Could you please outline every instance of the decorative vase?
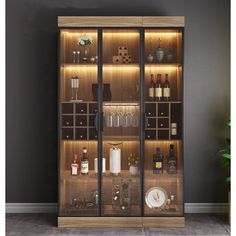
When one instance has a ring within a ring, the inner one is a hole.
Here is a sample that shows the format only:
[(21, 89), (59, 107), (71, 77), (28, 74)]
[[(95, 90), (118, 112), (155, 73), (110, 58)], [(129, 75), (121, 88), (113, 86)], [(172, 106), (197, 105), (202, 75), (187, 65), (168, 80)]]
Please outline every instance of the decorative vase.
[(111, 101), (111, 95), (110, 84), (104, 84), (103, 93), (103, 100), (106, 101)]
[(159, 45), (156, 51), (156, 55), (157, 59), (158, 62), (162, 62), (163, 58), (164, 58), (164, 51), (161, 47), (161, 42), (160, 44), (161, 40), (159, 37)]
[(149, 63), (153, 62), (154, 58), (155, 57), (151, 54), (150, 53), (147, 57), (147, 60)]
[(84, 51), (83, 49), (82, 61), (86, 63), (88, 62), (89, 56), (89, 46), (83, 46)]
[(168, 51), (166, 55), (166, 59), (168, 63), (174, 62), (173, 61), (174, 56), (173, 53), (171, 51)]
[(138, 167), (134, 165), (130, 165), (129, 170), (129, 171), (132, 176), (136, 176), (138, 173)]

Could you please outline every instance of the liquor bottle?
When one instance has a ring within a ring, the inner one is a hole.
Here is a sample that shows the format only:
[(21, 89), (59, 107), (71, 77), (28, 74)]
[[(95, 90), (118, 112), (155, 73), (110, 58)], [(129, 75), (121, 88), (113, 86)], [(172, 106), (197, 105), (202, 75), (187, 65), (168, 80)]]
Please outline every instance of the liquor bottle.
[(157, 74), (157, 82), (155, 88), (155, 100), (157, 101), (161, 101), (162, 99), (162, 85), (161, 78), (161, 74)]
[(71, 165), (71, 175), (76, 175), (74, 176), (78, 175), (78, 166), (79, 168), (78, 161), (78, 157), (76, 153), (75, 155), (74, 153), (73, 158)]
[(88, 175), (89, 169), (89, 161), (87, 155), (87, 148), (84, 147), (83, 150), (83, 155), (81, 161), (81, 174), (84, 175)]
[(163, 98), (165, 101), (169, 101), (170, 99), (170, 84), (168, 80), (168, 74), (166, 74), (165, 77), (165, 81), (163, 85)]
[(160, 150), (159, 146), (157, 149), (156, 147), (156, 154), (153, 155), (153, 173), (156, 174), (163, 173), (163, 156), (160, 151)]
[(154, 76), (155, 75), (151, 74), (151, 79), (149, 87), (149, 98), (152, 102), (154, 100), (155, 90)]
[(169, 155), (167, 159), (167, 172), (170, 174), (176, 174), (177, 172), (177, 159), (175, 153), (174, 146), (172, 143), (170, 146)]

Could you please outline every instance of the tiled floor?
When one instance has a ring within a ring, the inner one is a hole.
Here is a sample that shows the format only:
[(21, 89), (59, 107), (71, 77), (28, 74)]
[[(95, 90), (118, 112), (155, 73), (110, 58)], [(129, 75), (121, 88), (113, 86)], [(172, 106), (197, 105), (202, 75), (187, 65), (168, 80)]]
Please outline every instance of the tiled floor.
[(7, 235), (18, 236), (59, 236), (90, 236), (94, 235), (109, 236), (171, 236), (182, 235), (186, 236), (195, 235), (202, 235), (223, 236), (230, 235), (230, 227), (227, 222), (227, 217), (218, 215), (198, 214), (186, 214), (186, 227), (184, 228), (125, 228), (81, 228), (83, 229), (75, 228), (60, 228), (60, 229), (56, 227), (56, 215), (48, 214), (8, 214), (6, 220), (6, 225)]

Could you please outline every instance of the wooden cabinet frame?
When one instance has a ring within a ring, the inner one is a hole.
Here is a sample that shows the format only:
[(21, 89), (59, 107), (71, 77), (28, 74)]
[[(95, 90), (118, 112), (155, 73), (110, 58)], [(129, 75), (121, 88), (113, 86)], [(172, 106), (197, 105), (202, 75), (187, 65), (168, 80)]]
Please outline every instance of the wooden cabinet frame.
[[(97, 73), (98, 81), (98, 115), (96, 118), (98, 123), (97, 134), (93, 134), (93, 139), (97, 138), (98, 153), (100, 154), (102, 151), (103, 108), (102, 101), (102, 68), (103, 64), (102, 51), (102, 33), (104, 29), (138, 29), (140, 33), (140, 88), (140, 115), (141, 119), (140, 126), (140, 161), (142, 165), (140, 167), (140, 173), (141, 194), (140, 198), (141, 204), (141, 209), (140, 216), (108, 216), (102, 216), (101, 193), (101, 187), (102, 175), (100, 170), (98, 174), (99, 194), (99, 200), (98, 217), (91, 216), (87, 217), (81, 216), (67, 216), (59, 215), (58, 220), (58, 227), (184, 227), (185, 223), (184, 214), (184, 204), (181, 204), (183, 215), (179, 216), (161, 216), (155, 216), (149, 215), (145, 216), (144, 203), (144, 177), (145, 135), (145, 105), (149, 102), (145, 102), (145, 65), (144, 30), (180, 29), (181, 37), (183, 37), (185, 21), (184, 16), (58, 16), (58, 24), (59, 30), (68, 29), (80, 29), (97, 30), (97, 35), (98, 39), (97, 43), (98, 53)], [(84, 134), (81, 136), (82, 142), (85, 138), (90, 140), (91, 134), (96, 128), (92, 126), (86, 128), (75, 126), (79, 122), (75, 119), (80, 119), (81, 125), (91, 123), (89, 119), (90, 115), (95, 117), (95, 114), (89, 114), (90, 102), (86, 103), (85, 106), (87, 109), (85, 114), (80, 114), (76, 113), (74, 104), (73, 112), (68, 111), (68, 114), (61, 113), (62, 105), (67, 102), (61, 98), (61, 91), (63, 84), (59, 83), (59, 115), (58, 119), (59, 155), (59, 179), (61, 178), (60, 166), (65, 164), (61, 158), (61, 154), (63, 149), (61, 141), (66, 137), (73, 142), (78, 131), (84, 129)], [(180, 149), (182, 157), (181, 162), (182, 167), (181, 172), (183, 176), (183, 99), (183, 38), (181, 39), (181, 62), (175, 65), (181, 67), (181, 76), (177, 72), (177, 76), (181, 77), (181, 84), (177, 83), (178, 90), (176, 95), (179, 99), (182, 106), (181, 116), (182, 116)], [(165, 129), (170, 129), (170, 122), (165, 124), (165, 128), (159, 130), (159, 121), (165, 121), (168, 117), (160, 118), (157, 113), (156, 123), (154, 126), (156, 140), (158, 135), (164, 133)], [(59, 59), (59, 82), (61, 79), (61, 67), (65, 66)], [(63, 117), (63, 122), (70, 125), (64, 129), (64, 134), (62, 130), (61, 118)], [(102, 170), (102, 159), (98, 157), (98, 169)], [(170, 118), (172, 102), (168, 102), (168, 112)], [(59, 195), (59, 206), (64, 197)], [(183, 190), (183, 180), (181, 180), (181, 187)], [(182, 202), (184, 203), (183, 197), (183, 193), (181, 193)], [(156, 103), (156, 109), (158, 114), (158, 106)], [(59, 180), (59, 190), (61, 188)], [(167, 138), (170, 139), (170, 133)], [(64, 98), (67, 96), (64, 93)]]

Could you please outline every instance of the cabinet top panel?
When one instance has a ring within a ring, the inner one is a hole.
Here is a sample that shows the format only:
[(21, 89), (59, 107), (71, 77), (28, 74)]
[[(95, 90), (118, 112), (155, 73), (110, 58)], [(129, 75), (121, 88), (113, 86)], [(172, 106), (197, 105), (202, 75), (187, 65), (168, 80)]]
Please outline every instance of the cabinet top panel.
[(184, 27), (184, 24), (185, 20), (184, 16), (58, 16), (58, 27)]

